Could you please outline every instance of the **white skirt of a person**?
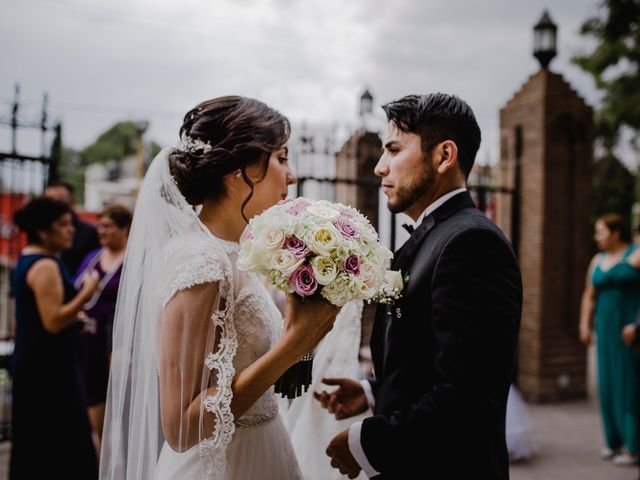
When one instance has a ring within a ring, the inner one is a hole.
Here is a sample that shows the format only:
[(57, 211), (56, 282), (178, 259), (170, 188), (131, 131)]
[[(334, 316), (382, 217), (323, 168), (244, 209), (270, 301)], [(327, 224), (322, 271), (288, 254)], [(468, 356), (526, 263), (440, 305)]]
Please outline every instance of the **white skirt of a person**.
[[(243, 428), (236, 428), (233, 438), (227, 449), (227, 463), (225, 475), (225, 479), (232, 480), (250, 480), (254, 479), (269, 480), (298, 480), (302, 478), (290, 440), (279, 415), (275, 419), (260, 425)], [(201, 463), (199, 449), (197, 445), (184, 453), (174, 452), (166, 442), (162, 448), (156, 469), (155, 480), (200, 480), (200, 471)]]
[(537, 449), (537, 445), (533, 438), (532, 431), (532, 422), (526, 405), (519, 392), (515, 386), (511, 385), (508, 398), (506, 416), (506, 440), (510, 462), (528, 459), (534, 454)]

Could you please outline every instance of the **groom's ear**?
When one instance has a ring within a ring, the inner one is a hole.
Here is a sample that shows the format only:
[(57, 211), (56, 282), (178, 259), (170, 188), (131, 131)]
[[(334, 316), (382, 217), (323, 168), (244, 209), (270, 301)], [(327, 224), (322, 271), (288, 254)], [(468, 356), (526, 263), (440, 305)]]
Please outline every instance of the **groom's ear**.
[(434, 153), (435, 167), (439, 174), (444, 174), (458, 165), (458, 148), (454, 141), (450, 140), (445, 140), (436, 146)]

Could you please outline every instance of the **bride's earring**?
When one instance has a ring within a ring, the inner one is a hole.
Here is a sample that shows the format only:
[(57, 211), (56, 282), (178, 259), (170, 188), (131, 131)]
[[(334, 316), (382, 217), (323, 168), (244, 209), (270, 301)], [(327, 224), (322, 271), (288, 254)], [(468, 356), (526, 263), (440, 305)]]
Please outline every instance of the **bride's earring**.
[(239, 169), (237, 172), (236, 170), (235, 176), (239, 178), (241, 175), (242, 173)]

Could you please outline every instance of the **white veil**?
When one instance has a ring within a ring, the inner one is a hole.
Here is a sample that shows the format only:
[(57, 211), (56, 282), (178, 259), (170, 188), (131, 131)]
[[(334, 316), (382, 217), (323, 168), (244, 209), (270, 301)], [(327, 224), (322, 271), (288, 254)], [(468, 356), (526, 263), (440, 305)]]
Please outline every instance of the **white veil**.
[(238, 345), (232, 322), (227, 322), (234, 304), (233, 267), (224, 251), (200, 222), (195, 211), (186, 201), (170, 175), (168, 160), (172, 149), (164, 149), (153, 160), (140, 189), (124, 262), (115, 316), (111, 372), (108, 391), (100, 470), (101, 480), (144, 480), (157, 478), (156, 466), (163, 447), (194, 454), (198, 479), (216, 479), (224, 476), (226, 448), (235, 429), (230, 408), (233, 367), (231, 363)]

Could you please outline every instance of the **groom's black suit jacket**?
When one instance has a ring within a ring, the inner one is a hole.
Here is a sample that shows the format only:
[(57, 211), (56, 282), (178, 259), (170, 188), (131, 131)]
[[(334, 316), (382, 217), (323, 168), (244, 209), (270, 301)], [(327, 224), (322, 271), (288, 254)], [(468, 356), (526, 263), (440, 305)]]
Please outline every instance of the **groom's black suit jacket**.
[(522, 294), (521, 276), (517, 260), (509, 243), (500, 230), (477, 209), (468, 192), (454, 196), (426, 217), (395, 256), (391, 269), (410, 274), (402, 298), (392, 306), (380, 305), (377, 310), (371, 341), (375, 378), (370, 380), (375, 399), (374, 415), (364, 420), (361, 431), (362, 448), (370, 463), (386, 479), (476, 479), (480, 480), (508, 479), (508, 458), (505, 440), (505, 413), (521, 316)]

